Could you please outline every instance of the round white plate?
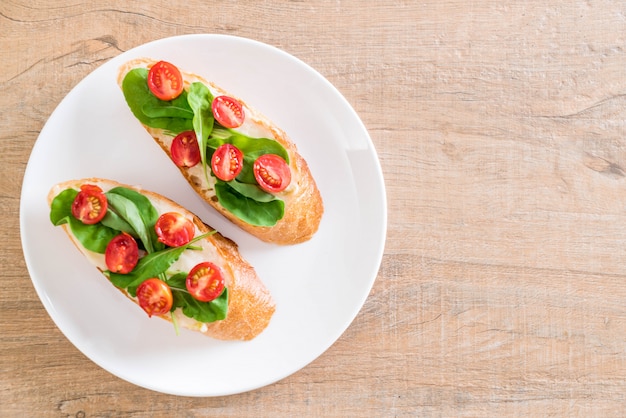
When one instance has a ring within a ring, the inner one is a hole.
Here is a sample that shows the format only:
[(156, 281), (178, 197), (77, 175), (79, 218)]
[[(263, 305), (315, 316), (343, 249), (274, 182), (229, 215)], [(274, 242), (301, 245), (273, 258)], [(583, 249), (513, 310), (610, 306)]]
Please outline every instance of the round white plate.
[[(386, 233), (386, 197), (381, 168), (370, 137), (355, 111), (332, 85), (309, 66), (279, 49), (249, 39), (218, 35), (187, 35), (155, 41), (138, 47), (113, 58), (86, 77), (62, 101), (47, 122), (35, 144), (24, 177), (21, 199), (20, 220), (23, 250), (34, 287), (52, 319), (68, 339), (92, 361), (118, 377), (151, 390), (184, 396), (218, 396), (243, 392), (271, 384), (303, 368), (330, 347), (350, 325), (369, 294), (381, 263)], [(156, 191), (182, 204), (239, 245), (241, 253), (254, 267), (275, 298), (277, 309), (266, 331), (250, 342), (223, 342), (183, 329), (178, 337), (170, 323), (156, 318), (151, 319), (137, 306), (125, 298), (79, 253), (61, 229), (50, 224), (46, 196), (55, 183), (87, 177), (106, 178)], [(325, 211), (319, 231), (308, 243), (285, 247), (264, 243), (235, 227), (199, 199), (166, 156), (130, 113), (117, 82), (118, 67), (136, 56), (164, 59), (213, 81), (263, 113), (288, 133), (310, 166), (324, 200)]]

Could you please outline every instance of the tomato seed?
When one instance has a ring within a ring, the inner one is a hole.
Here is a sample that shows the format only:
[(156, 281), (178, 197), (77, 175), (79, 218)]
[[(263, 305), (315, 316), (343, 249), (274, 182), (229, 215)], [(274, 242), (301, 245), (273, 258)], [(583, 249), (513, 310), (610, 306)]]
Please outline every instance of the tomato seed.
[(259, 167), (259, 172), (265, 182), (269, 185), (273, 187), (278, 187), (281, 183), (280, 179), (277, 178), (272, 176), (270, 172), (264, 167)]
[(99, 215), (102, 208), (100, 204), (100, 200), (96, 197), (92, 196), (89, 196), (88, 198), (90, 205), (90, 210), (88, 216), (92, 219), (96, 218)]

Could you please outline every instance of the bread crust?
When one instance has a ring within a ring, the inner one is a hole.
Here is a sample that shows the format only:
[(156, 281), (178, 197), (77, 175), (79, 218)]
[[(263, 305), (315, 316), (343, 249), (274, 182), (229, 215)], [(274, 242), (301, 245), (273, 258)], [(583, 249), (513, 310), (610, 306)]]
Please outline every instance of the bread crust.
[[(292, 181), (289, 187), (276, 195), (285, 202), (285, 216), (272, 227), (264, 227), (251, 225), (240, 219), (224, 208), (218, 201), (212, 184), (208, 183), (204, 176), (197, 176), (192, 174), (190, 169), (183, 167), (179, 167), (180, 171), (198, 195), (225, 217), (242, 229), (255, 236), (263, 241), (283, 245), (291, 245), (307, 241), (317, 232), (324, 210), (322, 197), (306, 161), (299, 153), (296, 146), (285, 133), (268, 119), (257, 111), (251, 108), (241, 99), (237, 98), (244, 106), (247, 121), (251, 121), (258, 127), (267, 132), (286, 149), (289, 155)], [(128, 62), (121, 66), (118, 75), (118, 83), (121, 89), (125, 75), (134, 68), (149, 68), (157, 61), (146, 58), (139, 58)], [(146, 130), (153, 138), (165, 153), (171, 158), (170, 147), (171, 138), (160, 129), (155, 129), (142, 124)], [(197, 75), (181, 70), (186, 88), (193, 82), (198, 81), (208, 86), (213, 93), (234, 96), (212, 83)]]
[[(216, 232), (200, 241), (198, 245), (211, 245), (219, 256), (220, 264), (229, 292), (229, 303), (227, 317), (223, 320), (205, 324), (184, 316), (180, 308), (174, 312), (179, 326), (200, 332), (213, 338), (224, 340), (251, 340), (261, 333), (268, 325), (275, 311), (276, 306), (269, 291), (261, 281), (254, 269), (239, 253), (237, 244)], [(154, 203), (158, 203), (157, 207), (166, 209), (158, 212), (176, 211), (193, 220), (200, 234), (215, 230), (201, 221), (198, 217), (177, 203), (157, 193), (109, 180), (97, 178), (77, 179), (58, 184), (52, 188), (48, 196), (48, 204), (51, 205), (52, 201), (60, 192), (69, 188), (79, 189), (82, 184), (96, 184), (105, 191), (118, 186), (126, 187), (140, 192)], [(86, 249), (75, 239), (68, 226), (65, 224), (61, 226), (82, 254), (93, 261), (93, 253)], [(124, 289), (118, 289), (136, 304), (136, 298), (131, 297)], [(170, 314), (159, 316), (164, 320), (172, 321)], [(103, 273), (103, 266), (95, 266)], [(188, 266), (189, 270), (194, 266)]]

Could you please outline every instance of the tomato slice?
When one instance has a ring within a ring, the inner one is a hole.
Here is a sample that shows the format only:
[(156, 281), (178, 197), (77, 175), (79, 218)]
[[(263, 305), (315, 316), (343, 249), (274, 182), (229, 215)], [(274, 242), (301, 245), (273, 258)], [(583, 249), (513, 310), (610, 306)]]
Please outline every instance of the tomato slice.
[(177, 67), (170, 63), (165, 61), (159, 61), (150, 68), (147, 79), (148, 86), (151, 92), (158, 98), (165, 101), (173, 100), (181, 94), (183, 89), (183, 79), (181, 73)]
[(127, 233), (124, 232), (114, 237), (107, 246), (105, 252), (105, 261), (108, 268), (111, 272), (122, 274), (127, 274), (131, 272), (137, 264), (139, 256), (138, 246), (137, 243), (133, 237)]
[(242, 104), (237, 100), (231, 97), (222, 95), (215, 97), (212, 103), (212, 109), (215, 119), (223, 126), (227, 128), (237, 128), (243, 124), (245, 116)]
[(200, 301), (207, 302), (215, 299), (220, 296), (225, 286), (225, 282), (220, 268), (216, 265), (210, 262), (204, 262), (195, 266), (188, 275), (186, 281), (186, 287), (190, 294), (196, 299)]
[(243, 153), (238, 148), (231, 144), (226, 143), (218, 147), (214, 153), (211, 160), (211, 167), (216, 177), (224, 181), (230, 181), (237, 177), (243, 168)]
[(105, 216), (108, 206), (107, 199), (101, 188), (95, 185), (86, 184), (81, 186), (80, 190), (73, 202), (71, 209), (73, 216), (85, 224), (94, 224), (99, 222)]
[(194, 131), (184, 131), (175, 137), (172, 142), (170, 150), (172, 161), (179, 167), (192, 167), (198, 164), (201, 159), (200, 149), (198, 144), (196, 135)]
[(291, 183), (291, 174), (289, 166), (284, 159), (277, 155), (273, 154), (263, 154), (256, 159), (253, 165), (253, 171), (255, 178), (262, 189), (271, 193), (276, 193), (284, 190)]
[(136, 294), (140, 307), (147, 313), (150, 318), (153, 315), (164, 315), (170, 311), (173, 303), (173, 296), (169, 285), (157, 278), (148, 278), (138, 286)]
[(193, 239), (195, 232), (195, 227), (192, 221), (187, 218), (183, 215), (177, 212), (168, 212), (161, 215), (157, 220), (155, 224), (155, 230), (159, 241), (170, 247), (176, 247), (184, 245), (188, 243)]

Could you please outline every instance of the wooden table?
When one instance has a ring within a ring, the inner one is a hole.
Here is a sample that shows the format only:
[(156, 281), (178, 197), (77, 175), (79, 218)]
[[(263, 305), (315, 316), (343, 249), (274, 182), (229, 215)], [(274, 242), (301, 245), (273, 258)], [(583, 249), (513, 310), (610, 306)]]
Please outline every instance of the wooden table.
[[(626, 6), (621, 1), (353, 1), (124, 1), (10, 0), (0, 3), (1, 121), (0, 229), (6, 234), (0, 249), (2, 288), (0, 295), (0, 415), (5, 416), (426, 416), (624, 416), (626, 409)], [(388, 200), (388, 234), (382, 265), (370, 295), (355, 321), (329, 350), (304, 369), (272, 385), (248, 393), (218, 398), (190, 398), (165, 395), (137, 387), (104, 371), (79, 352), (54, 325), (34, 291), (22, 254), (19, 227), (19, 195), (30, 151), (48, 117), (73, 86), (107, 60), (144, 42), (188, 33), (217, 33), (243, 36), (277, 46), (313, 66), (341, 91), (363, 120), (377, 148), (385, 177)]]

